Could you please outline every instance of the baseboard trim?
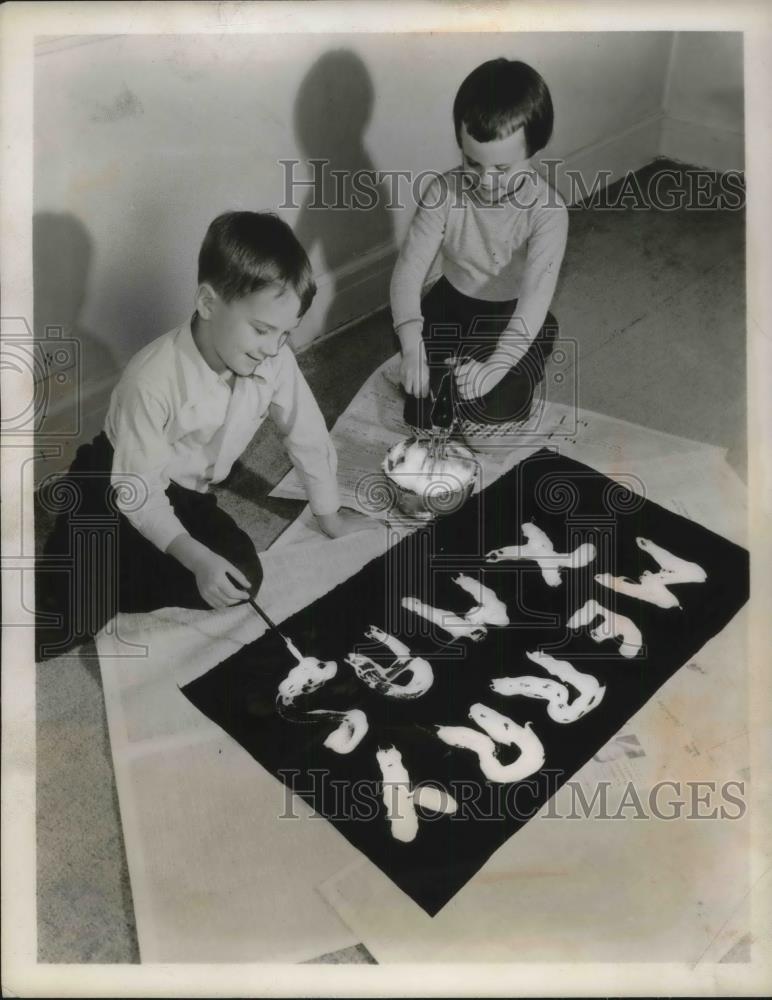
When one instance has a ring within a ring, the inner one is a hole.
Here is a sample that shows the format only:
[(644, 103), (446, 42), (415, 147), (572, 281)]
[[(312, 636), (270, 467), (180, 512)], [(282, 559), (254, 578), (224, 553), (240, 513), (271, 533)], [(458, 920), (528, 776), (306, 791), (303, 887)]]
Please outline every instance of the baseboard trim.
[(388, 303), (389, 282), (398, 250), (392, 243), (379, 244), (369, 251), (331, 271), (316, 274), (317, 294), (310, 312), (297, 336), (293, 338), (293, 347), (299, 353), (319, 341), (345, 329), (382, 308)]
[(681, 162), (722, 172), (745, 169), (745, 140), (743, 132), (714, 124), (707, 124), (664, 115), (660, 132), (659, 155)]
[[(646, 165), (659, 154), (660, 132), (663, 115), (661, 111), (657, 111), (620, 130), (612, 136), (578, 149), (567, 155), (557, 167), (545, 168), (544, 171), (569, 206), (579, 203), (591, 192), (599, 180), (598, 191)], [(543, 161), (550, 161), (548, 154)]]

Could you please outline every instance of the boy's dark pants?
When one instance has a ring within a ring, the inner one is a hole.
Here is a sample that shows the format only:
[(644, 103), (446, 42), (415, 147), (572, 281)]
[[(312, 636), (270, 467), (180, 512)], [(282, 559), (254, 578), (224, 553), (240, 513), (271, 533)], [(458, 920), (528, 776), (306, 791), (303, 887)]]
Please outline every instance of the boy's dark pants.
[[(172, 557), (164, 553), (144, 537), (115, 506), (111, 476), (113, 449), (103, 432), (91, 443), (80, 447), (66, 477), (41, 487), (40, 502), (49, 509), (61, 508), (35, 573), (37, 618), (36, 639), (38, 660), (58, 655), (101, 630), (117, 611), (145, 612), (171, 606), (200, 609), (209, 607), (200, 595), (193, 574)], [(253, 584), (253, 596), (262, 582), (262, 569), (253, 542), (218, 505), (214, 494), (192, 491), (171, 483), (166, 493), (179, 520), (190, 535), (238, 567)]]
[[(471, 298), (458, 291), (442, 276), (422, 300), (424, 323), (422, 333), (429, 363), (431, 392), (435, 394), (448, 367), (444, 363), (447, 357), (484, 361), (493, 352), (517, 305), (517, 300), (492, 302)], [(535, 390), (544, 375), (546, 361), (551, 354), (559, 332), (558, 321), (549, 312), (544, 323), (524, 356), (489, 393), (482, 397), (457, 403), (457, 420), (483, 424), (494, 424), (527, 419)], [(429, 418), (432, 404), (429, 396), (422, 398), (406, 395), (404, 411), (405, 422), (410, 426), (424, 429), (432, 425)]]

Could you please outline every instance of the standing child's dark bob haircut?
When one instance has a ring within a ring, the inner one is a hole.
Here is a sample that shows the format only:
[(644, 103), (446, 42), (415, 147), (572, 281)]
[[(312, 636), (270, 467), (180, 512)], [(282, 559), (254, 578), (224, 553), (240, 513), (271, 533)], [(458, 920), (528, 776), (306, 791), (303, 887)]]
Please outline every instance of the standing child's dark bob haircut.
[(552, 134), (554, 117), (552, 101), (548, 87), (539, 73), (523, 62), (508, 60), (502, 57), (483, 63), (469, 74), (460, 86), (454, 102), (453, 113), (457, 142), (461, 145), (461, 125), (465, 125), (470, 136), (480, 143), (507, 137), (523, 124), (529, 157), (545, 147)]
[(198, 284), (208, 283), (226, 303), (245, 297), (271, 284), (292, 288), (300, 300), (301, 305), (299, 315), (303, 316), (313, 301), (316, 288), (307, 254), (288, 225), (273, 213), (261, 213), (246, 211), (231, 211), (218, 216), (209, 226), (201, 247), (198, 260)]

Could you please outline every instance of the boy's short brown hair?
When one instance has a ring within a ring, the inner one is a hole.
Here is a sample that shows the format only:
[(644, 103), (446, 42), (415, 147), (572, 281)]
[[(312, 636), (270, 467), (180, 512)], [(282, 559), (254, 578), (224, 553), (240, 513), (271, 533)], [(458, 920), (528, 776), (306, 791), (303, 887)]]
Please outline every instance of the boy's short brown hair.
[(231, 211), (219, 215), (209, 226), (201, 247), (198, 260), (198, 284), (209, 283), (225, 302), (230, 302), (245, 297), (272, 283), (292, 288), (301, 301), (300, 316), (304, 315), (314, 298), (316, 287), (307, 254), (288, 225), (275, 214), (246, 211)]

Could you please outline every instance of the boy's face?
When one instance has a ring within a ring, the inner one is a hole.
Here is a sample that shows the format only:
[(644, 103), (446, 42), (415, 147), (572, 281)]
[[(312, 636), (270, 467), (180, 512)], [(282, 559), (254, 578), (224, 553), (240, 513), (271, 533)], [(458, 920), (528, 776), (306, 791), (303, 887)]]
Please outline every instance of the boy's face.
[(207, 321), (206, 351), (204, 355), (209, 364), (219, 373), (229, 370), (240, 376), (251, 376), (266, 358), (276, 356), (283, 344), (299, 323), (300, 300), (294, 290), (271, 284), (243, 298), (226, 303), (208, 286), (200, 287), (197, 302), (198, 313)]
[(496, 194), (513, 191), (517, 184), (516, 175), (526, 168), (529, 159), (524, 129), (521, 125), (511, 136), (486, 142), (479, 142), (469, 135), (464, 124), (461, 126), (461, 147), (465, 169), (475, 174), (483, 188)]

